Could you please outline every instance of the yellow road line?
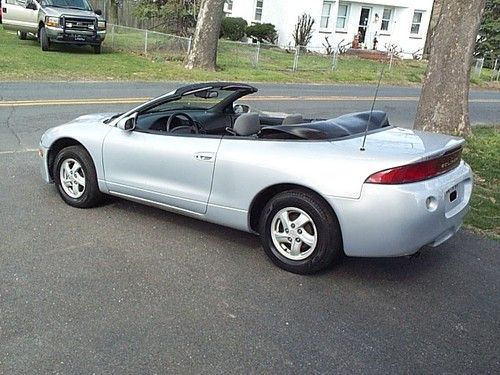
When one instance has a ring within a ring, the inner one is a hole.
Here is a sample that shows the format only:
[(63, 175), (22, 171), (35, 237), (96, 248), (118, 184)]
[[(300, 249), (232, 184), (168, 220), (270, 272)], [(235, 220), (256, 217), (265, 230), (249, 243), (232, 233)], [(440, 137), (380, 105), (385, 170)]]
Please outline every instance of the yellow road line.
[[(103, 98), (81, 99), (52, 99), (44, 100), (40, 99), (34, 100), (10, 100), (0, 101), (0, 107), (16, 107), (39, 106), (83, 105), (110, 104), (139, 104), (147, 101), (151, 99), (146, 97), (139, 97), (135, 98)], [(241, 99), (242, 102), (253, 101), (372, 101), (374, 97), (366, 96), (254, 96)], [(412, 102), (418, 101), (420, 97), (411, 96), (397, 97), (388, 96), (384, 97), (378, 97), (376, 101)], [(477, 103), (500, 103), (500, 99), (472, 99), (468, 102)]]

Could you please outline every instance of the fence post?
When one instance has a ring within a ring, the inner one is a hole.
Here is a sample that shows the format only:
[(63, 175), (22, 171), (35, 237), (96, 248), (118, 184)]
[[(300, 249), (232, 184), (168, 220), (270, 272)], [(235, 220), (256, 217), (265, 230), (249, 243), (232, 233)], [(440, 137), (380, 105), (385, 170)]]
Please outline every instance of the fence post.
[(477, 79), (478, 78), (482, 75), (481, 74), (484, 62), (484, 58), (476, 58), (475, 61), (472, 74), (474, 77), (475, 75)]
[(494, 61), (493, 66), (491, 77), (491, 81), (495, 80), (495, 71), (496, 73), (496, 81), (498, 81), (500, 76), (500, 58), (497, 58), (493, 57)]
[(391, 50), (390, 54), (389, 69), (390, 70), (392, 69), (393, 59), (394, 54), (392, 50)]
[(338, 54), (338, 50), (336, 48), (333, 53), (332, 64), (332, 68), (331, 70), (333, 71), (337, 69)]
[(499, 81), (500, 75), (500, 58), (498, 58), (495, 60), (495, 64), (497, 68), (497, 72), (496, 81)]
[(148, 44), (148, 30), (145, 30), (145, 41), (144, 52), (145, 56), (147, 56)]
[(115, 33), (115, 26), (113, 23), (111, 31), (111, 48), (114, 49)]
[(259, 64), (260, 48), (260, 41), (257, 41), (256, 54), (255, 52), (254, 61), (254, 68), (257, 68)]
[(191, 53), (192, 43), (192, 36), (190, 36), (188, 42), (187, 54), (189, 55)]
[(293, 65), (293, 69), (291, 69), (295, 72), (298, 68), (298, 64), (299, 56), (300, 46), (296, 46), (294, 60)]

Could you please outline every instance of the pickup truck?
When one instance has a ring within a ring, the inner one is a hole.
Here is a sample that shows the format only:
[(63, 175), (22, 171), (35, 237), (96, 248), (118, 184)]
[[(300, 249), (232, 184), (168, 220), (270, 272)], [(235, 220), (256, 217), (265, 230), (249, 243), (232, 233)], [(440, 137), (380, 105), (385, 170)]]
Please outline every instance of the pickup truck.
[(4, 29), (16, 31), (19, 39), (26, 39), (28, 33), (35, 35), (38, 39), (43, 51), (48, 51), (53, 43), (65, 44), (91, 45), (95, 53), (101, 53), (101, 45), (106, 35), (106, 22), (100, 10), (94, 10), (87, 0), (2, 0), (3, 25)]

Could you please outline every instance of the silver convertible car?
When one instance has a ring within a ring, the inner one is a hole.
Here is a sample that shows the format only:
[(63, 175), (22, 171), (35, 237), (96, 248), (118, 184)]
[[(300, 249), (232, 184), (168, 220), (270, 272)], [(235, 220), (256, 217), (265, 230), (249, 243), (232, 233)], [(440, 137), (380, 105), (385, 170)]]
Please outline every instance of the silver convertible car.
[(363, 257), (393, 257), (413, 254), (425, 245), (438, 246), (457, 232), (467, 211), (473, 184), (471, 169), (461, 158), (464, 139), (439, 134), (420, 132), (391, 126), (384, 111), (354, 113), (331, 119), (307, 119), (298, 114), (278, 117), (274, 115), (254, 112), (236, 100), (253, 93), (258, 89), (245, 84), (217, 82), (189, 85), (154, 99), (124, 113), (87, 115), (45, 131), (40, 144), (42, 174), (46, 182), (54, 182), (62, 199), (71, 206), (82, 208), (96, 206), (104, 194), (109, 194), (259, 235), (266, 253), (274, 263), (288, 271), (305, 274), (323, 269), (343, 255)]

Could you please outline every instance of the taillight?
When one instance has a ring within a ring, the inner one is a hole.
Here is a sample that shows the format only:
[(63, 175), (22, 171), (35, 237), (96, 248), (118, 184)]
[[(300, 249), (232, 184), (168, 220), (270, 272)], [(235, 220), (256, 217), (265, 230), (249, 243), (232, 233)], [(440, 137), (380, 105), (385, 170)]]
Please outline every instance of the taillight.
[(458, 148), (450, 151), (439, 157), (434, 159), (384, 170), (372, 175), (364, 182), (378, 184), (401, 184), (417, 182), (435, 177), (445, 173), (453, 169), (460, 164), (461, 158), (462, 148)]

